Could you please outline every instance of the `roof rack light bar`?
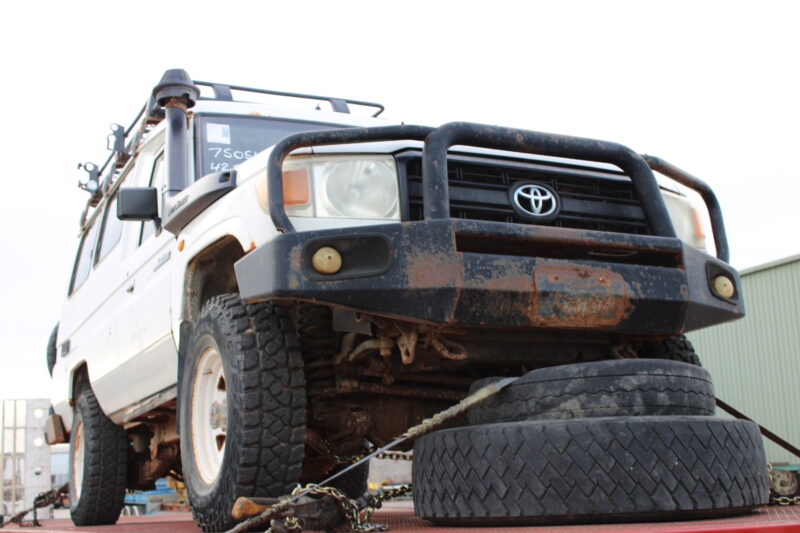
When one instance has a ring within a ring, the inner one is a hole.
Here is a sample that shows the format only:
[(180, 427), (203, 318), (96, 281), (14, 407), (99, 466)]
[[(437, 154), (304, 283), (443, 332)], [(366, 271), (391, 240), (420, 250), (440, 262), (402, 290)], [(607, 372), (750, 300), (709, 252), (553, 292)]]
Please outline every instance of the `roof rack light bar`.
[(199, 86), (210, 87), (213, 91), (215, 96), (212, 98), (200, 96), (199, 100), (222, 100), (229, 101), (233, 100), (231, 90), (303, 99), (327, 101), (332, 107), (335, 112), (350, 113), (348, 104), (377, 108), (377, 111), (371, 116), (375, 117), (381, 114), (385, 109), (383, 105), (378, 103), (324, 96), (262, 89), (233, 85), (221, 84), (195, 80), (194, 83)]

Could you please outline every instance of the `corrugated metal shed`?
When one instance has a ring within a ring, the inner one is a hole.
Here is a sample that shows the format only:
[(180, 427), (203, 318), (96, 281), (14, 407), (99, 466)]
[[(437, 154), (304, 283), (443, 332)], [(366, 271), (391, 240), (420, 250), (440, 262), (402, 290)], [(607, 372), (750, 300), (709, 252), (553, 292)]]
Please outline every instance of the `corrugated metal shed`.
[[(735, 407), (793, 444), (800, 445), (800, 425), (797, 420), (800, 407), (800, 254), (740, 272), (746, 311), (746, 318), (689, 334), (703, 365), (712, 375), (718, 397)], [(765, 439), (768, 461), (800, 465), (800, 459)]]

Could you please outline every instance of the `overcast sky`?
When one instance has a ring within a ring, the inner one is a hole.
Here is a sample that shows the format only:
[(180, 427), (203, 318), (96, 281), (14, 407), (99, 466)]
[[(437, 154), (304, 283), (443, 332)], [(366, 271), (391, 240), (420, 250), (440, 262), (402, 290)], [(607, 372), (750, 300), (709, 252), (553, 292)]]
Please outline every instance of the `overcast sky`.
[(734, 266), (747, 267), (800, 252), (800, 173), (796, 156), (800, 143), (799, 5), (791, 2), (465, 2), (311, 2), (108, 2), (75, 2), (5, 2), (0, 13), (1, 95), (6, 107), (0, 129), (5, 188), (0, 196), (3, 302), (0, 320), (0, 398), (50, 396), (44, 355), (47, 338), (60, 313), (77, 244), (78, 219), (87, 195), (77, 188), (77, 162), (106, 160), (105, 140), (110, 122), (128, 124), (166, 68), (184, 68), (196, 79), (377, 101), (387, 105), (386, 119), (431, 125), (464, 120), (613, 140), (669, 160), (707, 181), (717, 192), (724, 210)]

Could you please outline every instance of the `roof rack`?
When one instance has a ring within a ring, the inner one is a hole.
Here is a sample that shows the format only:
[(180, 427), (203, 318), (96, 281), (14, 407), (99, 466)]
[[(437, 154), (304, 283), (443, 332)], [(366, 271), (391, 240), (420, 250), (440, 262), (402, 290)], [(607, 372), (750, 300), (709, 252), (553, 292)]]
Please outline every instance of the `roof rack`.
[[(145, 134), (158, 124), (164, 118), (164, 112), (157, 104), (152, 93), (147, 102), (139, 111), (130, 125), (126, 128), (118, 124), (112, 124), (107, 146), (111, 153), (100, 168), (91, 163), (81, 163), (78, 167), (84, 169), (89, 175), (87, 182), (78, 184), (81, 188), (90, 192), (91, 196), (81, 216), (80, 224), (82, 229), (95, 218), (89, 215), (89, 210), (97, 206), (111, 187), (113, 182), (134, 154)], [(233, 98), (232, 91), (236, 91), (329, 102), (334, 112), (351, 113), (348, 104), (378, 109), (371, 116), (376, 117), (385, 110), (384, 106), (378, 103), (324, 96), (262, 89), (194, 80), (195, 85), (212, 88), (214, 97), (201, 96), (199, 100), (224, 101), (238, 101)]]
[(325, 96), (269, 90), (232, 85), (222, 84), (195, 80), (194, 83), (199, 86), (210, 87), (214, 93), (214, 98), (200, 96), (200, 100), (234, 101), (232, 91), (239, 91), (302, 99), (327, 101), (331, 106), (334, 112), (347, 113), (351, 113), (348, 104), (376, 108), (378, 110), (371, 116), (376, 117), (382, 113), (385, 109), (382, 104), (370, 102)]

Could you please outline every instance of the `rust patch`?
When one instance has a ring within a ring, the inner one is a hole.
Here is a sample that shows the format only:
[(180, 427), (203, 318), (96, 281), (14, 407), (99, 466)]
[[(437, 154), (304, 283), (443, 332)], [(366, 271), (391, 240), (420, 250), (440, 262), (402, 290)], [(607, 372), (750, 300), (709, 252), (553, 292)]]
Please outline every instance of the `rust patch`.
[(420, 255), (407, 257), (407, 264), (406, 271), (409, 289), (424, 288), (461, 287), (463, 283), (462, 278), (462, 266), (458, 256), (444, 256), (440, 254), (422, 253)]
[(632, 291), (621, 275), (609, 269), (574, 265), (569, 263), (549, 262), (536, 267), (533, 274), (531, 307), (528, 314), (532, 325), (543, 327), (599, 329), (610, 328), (616, 326), (633, 311), (633, 307), (631, 303)]
[(188, 99), (180, 97), (169, 97), (164, 104), (165, 108), (173, 107), (181, 109), (185, 114), (188, 109)]
[(472, 278), (465, 281), (466, 288), (480, 290), (487, 297), (481, 299), (484, 312), (489, 316), (508, 317), (506, 316), (526, 317), (529, 307), (529, 294), (531, 282), (531, 268), (530, 263), (524, 263), (514, 258), (505, 257), (494, 260), (475, 272)]
[(477, 281), (477, 285), (484, 289), (493, 291), (516, 292), (528, 286), (530, 278), (530, 267), (526, 268), (519, 261), (508, 258), (503, 258), (490, 262), (491, 269), (488, 275)]

